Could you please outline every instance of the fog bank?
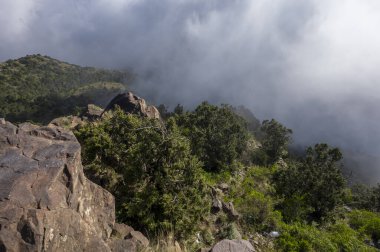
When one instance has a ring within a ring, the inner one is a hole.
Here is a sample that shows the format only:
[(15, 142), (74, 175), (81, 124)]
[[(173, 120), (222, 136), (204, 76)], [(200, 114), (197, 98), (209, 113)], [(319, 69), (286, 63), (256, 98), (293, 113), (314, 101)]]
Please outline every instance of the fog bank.
[[(380, 2), (376, 0), (307, 0), (303, 1), (289, 0), (124, 0), (16, 0), (10, 1), (0, 0), (0, 60), (21, 57), (27, 54), (39, 53), (77, 64), (120, 69), (132, 69), (139, 76), (132, 89), (158, 103), (165, 103), (172, 107), (179, 102), (190, 108), (204, 100), (220, 103), (242, 104), (251, 109), (260, 119), (275, 118), (294, 130), (294, 138), (297, 143), (306, 145), (323, 141), (356, 152), (362, 152), (376, 158), (380, 156), (380, 89), (380, 32)], [(374, 182), (380, 181), (380, 167), (376, 162), (364, 169)]]

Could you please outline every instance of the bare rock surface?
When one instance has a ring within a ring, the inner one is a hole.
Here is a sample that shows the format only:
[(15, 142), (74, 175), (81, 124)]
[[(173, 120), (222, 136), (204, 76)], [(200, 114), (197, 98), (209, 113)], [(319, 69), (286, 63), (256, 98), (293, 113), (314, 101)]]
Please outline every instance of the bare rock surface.
[(210, 251), (211, 252), (255, 252), (255, 250), (251, 243), (249, 241), (245, 240), (231, 240), (225, 239), (219, 242), (215, 245), (213, 247)]
[(230, 220), (237, 220), (240, 216), (239, 214), (235, 209), (232, 202), (228, 202), (228, 203), (223, 202), (222, 205), (223, 210), (227, 215)]
[(86, 109), (81, 115), (81, 117), (91, 121), (95, 120), (100, 118), (103, 112), (103, 109), (93, 104), (88, 104)]
[(147, 104), (145, 100), (135, 95), (131, 92), (126, 92), (128, 93), (123, 93), (118, 95), (111, 100), (104, 111), (108, 111), (113, 109), (117, 106), (118, 106), (126, 113), (131, 114), (135, 114), (154, 119), (160, 119), (161, 117), (159, 112), (156, 107)]
[(69, 115), (71, 116), (65, 116), (53, 119), (48, 125), (50, 127), (61, 127), (67, 129), (74, 129), (79, 126), (84, 124), (84, 120), (80, 117), (76, 116)]
[[(57, 127), (40, 127), (30, 124), (23, 124), (16, 126), (3, 120), (0, 124), (0, 251), (127, 251), (135, 251), (142, 241), (149, 243), (143, 235), (139, 236), (139, 245), (135, 240), (126, 238), (134, 230), (123, 224), (115, 225), (115, 218), (114, 197), (107, 191), (87, 179), (84, 175), (81, 160), (81, 148), (73, 133)], [(125, 233), (120, 237), (111, 236), (115, 228)]]

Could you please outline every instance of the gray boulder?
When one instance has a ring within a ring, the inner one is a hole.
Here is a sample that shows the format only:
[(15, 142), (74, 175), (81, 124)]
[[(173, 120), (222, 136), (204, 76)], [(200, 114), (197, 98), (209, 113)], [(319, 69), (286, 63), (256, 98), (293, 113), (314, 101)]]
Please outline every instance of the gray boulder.
[(249, 241), (243, 240), (229, 240), (225, 239), (219, 242), (215, 245), (213, 247), (210, 251), (211, 252), (255, 252), (255, 250), (251, 243)]
[(107, 106), (104, 112), (114, 109), (118, 105), (125, 113), (130, 114), (135, 114), (149, 118), (154, 119), (161, 119), (160, 113), (156, 107), (147, 104), (145, 100), (135, 95), (131, 92), (127, 92), (127, 93), (118, 94), (117, 96), (113, 98)]
[(95, 120), (100, 119), (101, 116), (103, 112), (103, 109), (93, 104), (88, 104), (86, 109), (81, 115), (82, 118), (85, 119), (92, 121)]
[[(26, 124), (16, 126), (3, 120), (0, 124), (0, 251), (111, 251), (118, 239), (123, 240), (124, 238), (110, 237), (115, 225), (115, 216), (114, 197), (107, 191), (87, 179), (84, 175), (81, 160), (81, 148), (73, 133), (57, 127), (38, 127), (34, 125)], [(118, 242), (128, 244), (126, 251), (134, 251), (130, 243), (137, 243), (130, 239), (130, 242)], [(118, 243), (116, 247), (121, 248)]]

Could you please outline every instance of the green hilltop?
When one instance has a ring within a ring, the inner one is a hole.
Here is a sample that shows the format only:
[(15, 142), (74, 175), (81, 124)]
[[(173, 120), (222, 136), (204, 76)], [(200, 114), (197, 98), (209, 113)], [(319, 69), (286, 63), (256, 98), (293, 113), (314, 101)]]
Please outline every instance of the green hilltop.
[(24, 121), (32, 121), (40, 123), (46, 123), (58, 116), (66, 115), (76, 113), (89, 103), (93, 103), (103, 106), (117, 93), (126, 88), (126, 85), (132, 81), (133, 76), (130, 72), (100, 69), (92, 67), (82, 67), (57, 60), (50, 57), (37, 54), (38, 55), (30, 55), (14, 60), (9, 60), (0, 64), (0, 117), (5, 117), (7, 120), (19, 122)]

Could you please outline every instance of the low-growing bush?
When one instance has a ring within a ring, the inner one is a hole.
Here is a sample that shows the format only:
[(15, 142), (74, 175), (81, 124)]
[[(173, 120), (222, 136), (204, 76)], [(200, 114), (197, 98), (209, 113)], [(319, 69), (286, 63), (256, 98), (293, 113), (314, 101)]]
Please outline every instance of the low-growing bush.
[(228, 196), (228, 199), (234, 203), (235, 207), (241, 215), (239, 223), (244, 231), (251, 233), (261, 231), (270, 231), (277, 228), (278, 224), (281, 220), (281, 213), (277, 211), (274, 211), (274, 203), (271, 194), (273, 189), (269, 183), (269, 176), (272, 172), (272, 168), (262, 167), (251, 167), (246, 173), (243, 180), (235, 185)]
[(316, 252), (323, 251), (330, 252), (340, 251), (344, 252), (359, 251), (378, 251), (374, 248), (366, 245), (360, 240), (360, 236), (356, 231), (352, 229), (344, 222), (339, 222), (335, 224), (321, 229), (311, 225), (296, 223), (292, 225), (283, 225), (281, 231), (281, 235), (276, 241), (277, 249), (281, 251), (305, 251)]
[(368, 237), (372, 239), (373, 243), (378, 246), (380, 245), (379, 243), (378, 245), (380, 238), (380, 214), (372, 212), (361, 210), (353, 210), (349, 215), (349, 222), (350, 226), (359, 232), (363, 235)]

